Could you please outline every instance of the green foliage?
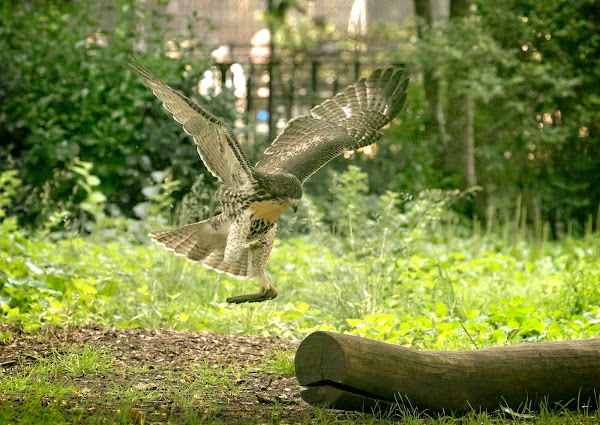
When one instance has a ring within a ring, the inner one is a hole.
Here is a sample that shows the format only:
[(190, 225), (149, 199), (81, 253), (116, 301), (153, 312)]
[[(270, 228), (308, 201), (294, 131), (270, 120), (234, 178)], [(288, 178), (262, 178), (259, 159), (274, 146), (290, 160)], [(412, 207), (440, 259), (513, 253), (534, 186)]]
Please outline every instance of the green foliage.
[(7, 330), (8, 331), (2, 332), (0, 330), (0, 345), (7, 345), (11, 342), (12, 338), (12, 334), (11, 332)]
[[(237, 115), (234, 95), (229, 89), (205, 99), (192, 92), (209, 62), (195, 58), (209, 56), (200, 36), (191, 33), (192, 24), (202, 18), (192, 15), (188, 32), (166, 41), (163, 33), (171, 17), (164, 12), (165, 0), (142, 3), (132, 0), (119, 0), (110, 4), (66, 2), (4, 2), (0, 8), (0, 93), (0, 138), (6, 142), (0, 147), (1, 171), (17, 170), (23, 189), (9, 196), (15, 201), (1, 205), (0, 209), (18, 215), (20, 223), (55, 230), (65, 226), (88, 231), (105, 216), (146, 216), (149, 190), (165, 181), (179, 181), (180, 194), (187, 193), (200, 172), (207, 192), (216, 184), (202, 165), (193, 144), (146, 87), (122, 63), (134, 53), (161, 78), (231, 123)], [(394, 47), (376, 54), (377, 60), (404, 63), (441, 81), (440, 96), (449, 99), (466, 94), (475, 101), (476, 168), (479, 184), (483, 186), (490, 218), (510, 216), (514, 198), (520, 195), (527, 223), (549, 223), (554, 236), (595, 227), (600, 197), (598, 186), (599, 129), (597, 119), (599, 66), (598, 7), (592, 0), (579, 0), (567, 4), (530, 0), (504, 0), (497, 2), (477, 2), (470, 16), (427, 28), (421, 24), (418, 38), (413, 20), (400, 29), (375, 23), (363, 41)], [(369, 194), (382, 195), (386, 191), (418, 193), (428, 188), (456, 188), (457, 181), (442, 161), (447, 147), (441, 135), (430, 131), (434, 105), (428, 105), (421, 79), (412, 77), (406, 106), (378, 144), (374, 158), (357, 151), (351, 159), (334, 161), (328, 168), (339, 171), (349, 164), (360, 166), (369, 176)], [(326, 23), (309, 17), (296, 1), (275, 1), (261, 18), (274, 29), (274, 43), (282, 64), (306, 61), (306, 54), (326, 44), (356, 47), (357, 39), (345, 39)], [(324, 194), (323, 178), (307, 181), (307, 192)], [(204, 196), (196, 211), (211, 212), (214, 200)], [(90, 187), (77, 162), (93, 164), (85, 172), (95, 181)], [(456, 106), (446, 101), (446, 113)], [(189, 207), (182, 216), (194, 217)]]
[(6, 217), (8, 208), (17, 196), (21, 187), (21, 180), (17, 177), (18, 173), (16, 170), (8, 170), (0, 173), (0, 220), (2, 220)]
[[(32, 235), (17, 226), (14, 219), (5, 219), (0, 226), (0, 307), (3, 320), (32, 330), (44, 324), (69, 324), (97, 322), (120, 327), (167, 327), (301, 338), (318, 329), (352, 333), (412, 347), (435, 349), (471, 348), (525, 341), (552, 340), (591, 337), (600, 331), (599, 251), (600, 239), (595, 233), (580, 240), (567, 238), (556, 242), (532, 239), (524, 233), (509, 234), (466, 227), (451, 209), (452, 203), (469, 194), (429, 190), (411, 198), (391, 191), (379, 197), (359, 199), (351, 194), (351, 188), (369, 185), (359, 170), (352, 168), (337, 178), (332, 194), (332, 205), (357, 206), (331, 223), (321, 223), (318, 217), (325, 214), (308, 198), (307, 202), (317, 209), (300, 208), (294, 222), (310, 234), (293, 234), (288, 228), (288, 236), (277, 239), (267, 271), (281, 293), (275, 300), (257, 305), (228, 305), (223, 301), (227, 296), (256, 290), (257, 281), (241, 281), (206, 270), (155, 247), (122, 237), (103, 239), (109, 229), (86, 238), (52, 241)], [(163, 207), (171, 202), (168, 195), (162, 199)]]
[(287, 378), (291, 378), (295, 376), (294, 356), (292, 352), (280, 350), (275, 353), (273, 357), (269, 357), (267, 361), (275, 372), (280, 374)]
[[(474, 131), (476, 168), (478, 183), (484, 187), (488, 202), (488, 210), (496, 214), (509, 214), (506, 208), (518, 196), (522, 196), (523, 205), (530, 211), (528, 221), (541, 220), (551, 223), (556, 237), (573, 225), (580, 234), (586, 221), (595, 216), (600, 199), (597, 159), (600, 154), (600, 128), (597, 121), (600, 38), (598, 28), (598, 7), (594, 1), (577, 1), (566, 4), (536, 0), (507, 0), (498, 2), (476, 1), (476, 7), (466, 18), (450, 18), (447, 22), (430, 26), (420, 23), (420, 38), (413, 43), (413, 48), (402, 50), (403, 57), (439, 83), (442, 109), (446, 112), (446, 126), (449, 131), (455, 118), (452, 113), (459, 106), (454, 103), (462, 94), (475, 101)], [(420, 97), (408, 98), (407, 109), (415, 105), (418, 112), (412, 116), (421, 127), (414, 137), (407, 137), (407, 129), (398, 128), (390, 130), (415, 147), (402, 151), (415, 156), (416, 165), (425, 165), (422, 175), (415, 180), (405, 179), (411, 192), (414, 181), (420, 185), (424, 177), (429, 187), (456, 187), (456, 181), (449, 176), (444, 156), (449, 144), (442, 134), (425, 131), (436, 118), (440, 105), (422, 105)], [(423, 91), (424, 87), (413, 81), (416, 91)], [(401, 176), (410, 175), (410, 168), (401, 170)], [(424, 150), (431, 156), (425, 160), (421, 156)]]
[[(163, 0), (142, 3), (131, 0), (119, 0), (108, 5), (96, 2), (84, 5), (70, 2), (4, 2), (0, 9), (0, 70), (4, 78), (0, 84), (0, 136), (4, 142), (0, 149), (1, 171), (17, 169), (24, 186), (10, 212), (18, 214), (21, 222), (42, 226), (53, 217), (66, 215), (72, 221), (85, 221), (104, 213), (133, 215), (133, 207), (145, 201), (142, 189), (153, 182), (151, 173), (160, 171), (165, 178), (180, 181), (183, 189), (187, 190), (202, 167), (194, 146), (138, 77), (123, 67), (126, 59), (134, 54), (173, 87), (188, 94), (209, 65), (207, 61), (194, 59), (194, 53), (207, 48), (190, 34), (175, 37), (167, 44), (162, 32), (171, 17), (161, 11), (165, 4)], [(231, 122), (236, 113), (229, 93), (226, 89), (221, 95), (205, 99), (192, 95), (199, 103), (210, 103), (212, 112)], [(109, 13), (111, 26), (103, 25)]]
[(445, 19), (428, 26), (425, 22), (409, 19), (402, 28), (378, 23), (369, 29), (368, 38), (394, 44), (392, 59), (388, 50), (384, 60), (406, 64), (413, 70), (405, 107), (378, 144), (378, 153), (373, 159), (357, 154), (353, 161), (369, 174), (372, 192), (381, 194), (386, 190), (418, 192), (426, 188), (453, 189), (462, 185), (455, 168), (465, 165), (452, 163), (453, 133), (461, 116), (456, 112), (465, 96), (474, 101), (475, 171), (487, 208), (477, 211), (482, 219), (513, 215), (514, 199), (520, 196), (527, 224), (549, 223), (554, 237), (570, 232), (583, 233), (597, 222), (600, 199), (597, 182), (600, 178), (597, 165), (600, 146), (598, 120), (598, 68), (599, 53), (598, 8), (596, 2), (584, 0), (566, 4), (536, 0), (507, 0), (498, 2), (478, 1), (466, 17)]
[(575, 218), (581, 227), (589, 214), (594, 214), (600, 201), (600, 193), (595, 183), (599, 178), (597, 162), (600, 152), (600, 127), (596, 119), (598, 102), (597, 88), (600, 75), (597, 65), (600, 55), (599, 17), (597, 3), (579, 0), (565, 5), (534, 0), (501, 2), (495, 5), (481, 4), (482, 22), (505, 51), (511, 52), (518, 61), (514, 66), (501, 68), (499, 72), (504, 80), (503, 93), (490, 111), (495, 117), (502, 116), (502, 120), (512, 124), (498, 132), (490, 127), (485, 133), (486, 157), (494, 146), (513, 154), (505, 163), (507, 168), (520, 170), (510, 173), (518, 179), (508, 186), (527, 187), (527, 203), (541, 203), (542, 214), (564, 227), (569, 218)]

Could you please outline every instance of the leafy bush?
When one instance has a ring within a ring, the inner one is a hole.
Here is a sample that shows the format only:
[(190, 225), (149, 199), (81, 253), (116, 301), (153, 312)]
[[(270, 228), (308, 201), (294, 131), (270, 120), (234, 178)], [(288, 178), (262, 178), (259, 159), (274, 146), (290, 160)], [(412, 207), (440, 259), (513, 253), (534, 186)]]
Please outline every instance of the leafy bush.
[[(600, 127), (597, 120), (600, 41), (598, 7), (594, 1), (550, 2), (539, 0), (503, 0), (498, 2), (476, 1), (466, 18), (453, 17), (442, 23), (427, 24), (417, 19), (400, 28), (380, 25), (383, 37), (396, 45), (393, 53), (388, 51), (386, 60), (406, 63), (413, 72), (405, 108), (398, 117), (401, 125), (392, 125), (378, 146), (378, 154), (371, 160), (361, 161), (361, 166), (369, 175), (373, 190), (380, 194), (385, 190), (418, 192), (426, 188), (461, 189), (465, 183), (458, 175), (466, 166), (453, 158), (453, 149), (464, 150), (453, 131), (461, 117), (456, 111), (462, 109), (459, 100), (467, 97), (474, 102), (475, 171), (478, 185), (482, 186), (486, 206), (477, 211), (481, 219), (514, 216), (515, 199), (520, 198), (521, 216), (535, 227), (549, 222), (554, 238), (569, 232), (581, 234), (594, 223), (598, 223), (599, 187)], [(436, 99), (427, 99), (425, 89), (436, 83), (434, 92)]]
[[(131, 216), (135, 205), (146, 200), (141, 189), (154, 183), (151, 178), (153, 172), (160, 171), (165, 179), (180, 180), (182, 189), (187, 190), (203, 167), (192, 143), (138, 78), (122, 66), (134, 52), (150, 68), (174, 87), (188, 93), (210, 63), (195, 58), (196, 53), (207, 48), (189, 36), (176, 38), (168, 45), (163, 38), (163, 30), (170, 17), (160, 11), (165, 2), (159, 0), (149, 5), (130, 0), (120, 0), (109, 4), (94, 2), (84, 6), (76, 2), (4, 2), (0, 9), (0, 65), (3, 76), (0, 86), (0, 136), (5, 142), (0, 149), (0, 158), (4, 169), (18, 169), (25, 188), (12, 209), (23, 223), (44, 224), (55, 212), (66, 211), (72, 217), (95, 216), (98, 211), (89, 211), (90, 199), (113, 215), (124, 214)], [(212, 111), (231, 121), (234, 115), (230, 93), (206, 99), (194, 96), (200, 103), (210, 103)], [(86, 170), (87, 178), (77, 171), (86, 163)], [(103, 25), (109, 13), (113, 27)], [(94, 181), (92, 193), (88, 191), (90, 179)], [(100, 197), (101, 193), (106, 199), (106, 207)], [(172, 60), (165, 56), (168, 51)]]
[(0, 173), (0, 221), (4, 219), (7, 215), (7, 210), (16, 197), (21, 187), (21, 180), (17, 177), (18, 173), (16, 170), (8, 170)]

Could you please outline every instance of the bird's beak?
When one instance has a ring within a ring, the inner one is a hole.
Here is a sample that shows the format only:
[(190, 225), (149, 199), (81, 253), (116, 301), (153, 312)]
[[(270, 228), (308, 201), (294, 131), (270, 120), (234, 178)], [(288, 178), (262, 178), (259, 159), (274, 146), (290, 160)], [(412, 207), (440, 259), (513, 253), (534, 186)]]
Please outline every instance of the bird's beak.
[(292, 206), (292, 209), (295, 214), (297, 211), (297, 206)]

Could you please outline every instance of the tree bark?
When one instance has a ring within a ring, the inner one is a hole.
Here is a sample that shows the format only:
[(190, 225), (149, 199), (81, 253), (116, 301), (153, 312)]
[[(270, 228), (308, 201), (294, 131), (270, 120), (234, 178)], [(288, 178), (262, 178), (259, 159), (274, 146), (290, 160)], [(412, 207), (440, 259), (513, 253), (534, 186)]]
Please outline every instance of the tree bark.
[(369, 411), (401, 405), (433, 412), (447, 412), (492, 411), (506, 406), (517, 412), (527, 406), (536, 409), (542, 401), (550, 408), (557, 407), (580, 408), (586, 405), (596, 409), (600, 390), (600, 338), (583, 340), (522, 344), (469, 351), (419, 351), (359, 337), (328, 332), (315, 332), (307, 337), (298, 348), (295, 359), (296, 376), (300, 384), (309, 388), (300, 393), (304, 400), (318, 406), (350, 410)]
[(474, 105), (473, 100), (470, 96), (463, 94), (449, 95), (447, 104), (448, 110), (448, 129), (450, 140), (446, 147), (446, 166), (449, 171), (456, 172), (460, 174), (462, 180), (460, 183), (461, 188), (469, 188), (477, 185), (475, 162), (474, 118)]
[[(446, 103), (447, 107), (448, 126), (448, 130), (450, 138), (446, 151), (446, 168), (450, 171), (459, 173), (462, 178), (461, 184), (462, 188), (466, 188), (471, 187), (477, 184), (474, 155), (474, 105), (471, 97), (463, 93), (458, 93), (452, 89), (453, 82), (449, 81), (448, 99)], [(470, 0), (450, 0), (450, 19), (462, 19), (467, 17), (470, 13)]]
[[(438, 108), (440, 104), (440, 85), (438, 80), (434, 75), (433, 70), (429, 68), (423, 63), (423, 83), (425, 98), (427, 102), (427, 110), (426, 129), (429, 134), (433, 135), (438, 134), (442, 142), (445, 143), (445, 132), (444, 128), (445, 122), (443, 110)], [(433, 17), (430, 2), (429, 0), (414, 0), (414, 4), (416, 16), (420, 18), (417, 26), (418, 38), (423, 39), (427, 30), (430, 28), (433, 22)]]
[[(477, 186), (477, 179), (475, 155), (475, 143), (474, 126), (475, 110), (473, 98), (469, 95), (456, 90), (453, 86), (457, 86), (461, 81), (447, 81), (448, 86), (446, 103), (447, 133), (445, 140), (445, 166), (446, 170), (457, 175), (460, 179), (455, 183), (459, 188), (464, 189)], [(473, 201), (461, 202), (457, 205), (468, 215), (475, 215), (485, 222), (487, 197), (484, 192), (479, 192)], [(450, 19), (463, 19), (471, 15), (471, 0), (450, 0)]]

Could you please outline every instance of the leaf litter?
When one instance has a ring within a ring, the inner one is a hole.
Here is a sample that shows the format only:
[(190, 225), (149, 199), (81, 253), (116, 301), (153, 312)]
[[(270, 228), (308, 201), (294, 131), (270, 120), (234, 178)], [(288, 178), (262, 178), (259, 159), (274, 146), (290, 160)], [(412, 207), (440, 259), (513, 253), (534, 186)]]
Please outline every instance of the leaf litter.
[[(58, 396), (41, 394), (40, 410), (53, 405), (67, 422), (75, 419), (79, 423), (197, 423), (201, 422), (244, 423), (310, 423), (313, 409), (300, 398), (300, 387), (295, 377), (273, 368), (273, 359), (282, 353), (292, 358), (299, 341), (267, 337), (158, 329), (118, 329), (94, 325), (61, 328), (47, 326), (32, 335), (7, 324), (0, 324), (0, 331), (10, 330), (12, 337), (4, 346), (0, 346), (0, 367), (2, 380), (37, 373), (43, 380), (72, 389)], [(97, 365), (80, 366), (84, 369), (64, 369), (55, 360), (65, 358), (72, 353), (83, 352), (84, 348), (97, 350), (103, 353)], [(24, 411), (32, 390), (0, 391), (0, 408), (8, 406), (12, 412)]]

